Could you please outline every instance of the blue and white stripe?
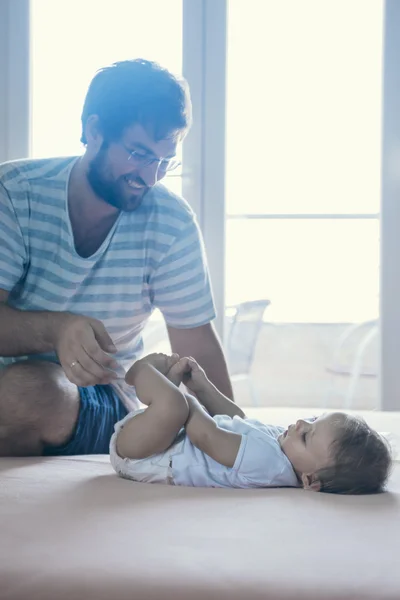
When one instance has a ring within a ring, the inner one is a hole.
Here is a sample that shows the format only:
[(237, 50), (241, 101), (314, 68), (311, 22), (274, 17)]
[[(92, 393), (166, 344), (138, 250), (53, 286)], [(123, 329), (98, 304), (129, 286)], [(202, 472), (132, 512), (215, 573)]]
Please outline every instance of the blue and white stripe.
[[(76, 158), (64, 158), (14, 161), (0, 165), (0, 287), (10, 292), (9, 303), (20, 310), (68, 311), (93, 317), (102, 320), (118, 348), (118, 358), (126, 369), (142, 350), (141, 331), (146, 321), (155, 307), (159, 308), (170, 326), (180, 328), (197, 327), (209, 322), (215, 317), (215, 312), (202, 239), (194, 214), (186, 202), (159, 184), (147, 194), (141, 206), (133, 213), (122, 213), (101, 247), (90, 258), (82, 258), (76, 253), (68, 212), (67, 192), (69, 176)], [(0, 365), (15, 360), (0, 358)]]

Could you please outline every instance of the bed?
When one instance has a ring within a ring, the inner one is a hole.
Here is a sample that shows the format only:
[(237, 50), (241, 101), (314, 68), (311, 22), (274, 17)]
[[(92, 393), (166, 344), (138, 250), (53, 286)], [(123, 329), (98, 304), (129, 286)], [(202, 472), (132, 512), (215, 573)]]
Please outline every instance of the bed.
[[(365, 497), (338, 497), (292, 489), (252, 490), (192, 489), (179, 487), (136, 484), (116, 477), (106, 456), (83, 456), (67, 458), (28, 458), (0, 459), (0, 599), (15, 600), (147, 600), (160, 599), (299, 600), (400, 600), (400, 463), (396, 462), (390, 481), (388, 494)], [(400, 433), (400, 413), (371, 413), (366, 417), (381, 430)], [(290, 422), (293, 412), (261, 409), (250, 414), (269, 422)]]

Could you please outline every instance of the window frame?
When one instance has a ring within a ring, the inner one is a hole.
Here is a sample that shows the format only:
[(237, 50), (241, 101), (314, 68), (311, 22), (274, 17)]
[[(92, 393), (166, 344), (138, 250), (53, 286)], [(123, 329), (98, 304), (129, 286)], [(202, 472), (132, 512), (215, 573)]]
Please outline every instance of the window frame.
[[(225, 301), (225, 219), (232, 217), (225, 214), (225, 132), (226, 78), (227, 0), (183, 0), (183, 73), (190, 83), (194, 112), (194, 126), (184, 146), (183, 193), (197, 213), (206, 244), (218, 315), (216, 323), (219, 333), (223, 337)], [(400, 410), (400, 371), (397, 358), (400, 354), (400, 260), (400, 237), (397, 232), (400, 221), (400, 180), (394, 168), (400, 153), (400, 115), (397, 109), (400, 103), (400, 71), (397, 60), (400, 50), (400, 4), (395, 0), (384, 0), (383, 125), (382, 164), (382, 187), (380, 221), (381, 227), (381, 308), (380, 322), (381, 392), (381, 409), (386, 410)], [(0, 0), (0, 76), (5, 85), (6, 93), (0, 97), (0, 161), (11, 160), (29, 155), (30, 89), (29, 8), (29, 0)], [(262, 215), (262, 218), (378, 218), (378, 215), (306, 215)]]

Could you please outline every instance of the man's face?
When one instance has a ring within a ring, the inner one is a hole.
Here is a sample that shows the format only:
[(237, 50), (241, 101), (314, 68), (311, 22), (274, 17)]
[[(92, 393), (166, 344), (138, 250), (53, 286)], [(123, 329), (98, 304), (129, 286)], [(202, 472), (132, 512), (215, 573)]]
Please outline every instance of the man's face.
[[(155, 142), (141, 125), (135, 124), (125, 130), (120, 141), (107, 144), (103, 142), (101, 148), (90, 162), (87, 177), (94, 193), (110, 205), (122, 211), (131, 212), (138, 208), (147, 192), (166, 175), (165, 161), (160, 165), (159, 159), (173, 159), (176, 154), (178, 141), (176, 138), (166, 139)], [(146, 158), (155, 160), (149, 164), (142, 164)], [(136, 153), (131, 155), (132, 150)]]

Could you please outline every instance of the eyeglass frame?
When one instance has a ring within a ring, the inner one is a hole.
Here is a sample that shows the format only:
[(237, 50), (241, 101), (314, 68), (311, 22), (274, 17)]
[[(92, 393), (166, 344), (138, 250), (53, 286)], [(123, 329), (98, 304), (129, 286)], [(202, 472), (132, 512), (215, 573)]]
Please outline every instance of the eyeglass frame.
[[(122, 143), (121, 144), (124, 149), (129, 155), (128, 161), (132, 159), (142, 168), (146, 168), (154, 163), (158, 163), (158, 169), (160, 169), (166, 173), (173, 171), (181, 165), (180, 161), (174, 158), (168, 159), (164, 157), (159, 158), (155, 157), (151, 157), (147, 152), (146, 158), (144, 155), (140, 155), (138, 150), (131, 150)], [(171, 163), (172, 162), (173, 166), (169, 166), (163, 167), (163, 163)]]

